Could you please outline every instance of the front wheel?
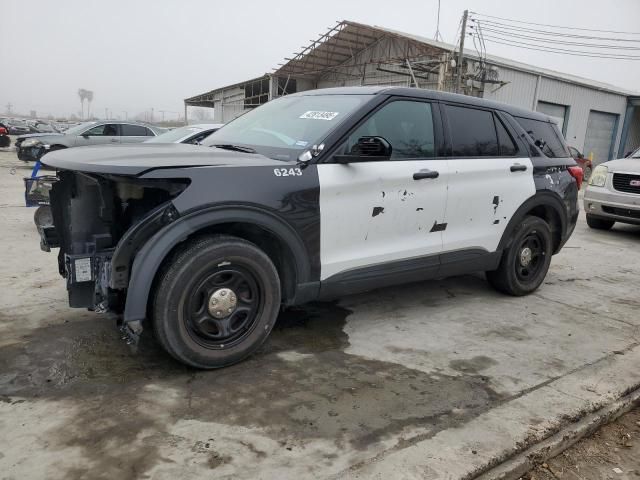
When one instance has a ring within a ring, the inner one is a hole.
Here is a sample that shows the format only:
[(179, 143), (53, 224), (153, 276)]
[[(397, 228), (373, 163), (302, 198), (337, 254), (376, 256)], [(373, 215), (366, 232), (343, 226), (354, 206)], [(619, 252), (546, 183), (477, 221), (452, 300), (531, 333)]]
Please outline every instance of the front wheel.
[(589, 214), (586, 214), (586, 220), (589, 227), (593, 229), (604, 230), (608, 230), (612, 228), (615, 222), (615, 221), (599, 218)]
[(219, 235), (197, 239), (189, 243), (176, 254), (161, 273), (153, 305), (154, 330), (157, 338), (166, 351), (178, 360), (193, 367), (206, 369), (224, 367), (240, 361), (254, 352), (267, 338), (277, 318), (281, 301), (280, 281), (277, 271), (268, 256), (254, 244), (236, 237)]
[(497, 290), (510, 295), (519, 296), (525, 295), (533, 292), (541, 285), (549, 268), (553, 251), (552, 234), (549, 226), (542, 218), (531, 216), (526, 216), (515, 232), (510, 246), (503, 253), (498, 270), (486, 272), (487, 281)]

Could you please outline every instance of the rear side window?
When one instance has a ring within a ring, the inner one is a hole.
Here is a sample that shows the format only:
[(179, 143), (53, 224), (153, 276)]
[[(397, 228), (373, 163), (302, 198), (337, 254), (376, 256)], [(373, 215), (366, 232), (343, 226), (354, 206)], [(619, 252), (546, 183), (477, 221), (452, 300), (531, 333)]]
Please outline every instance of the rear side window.
[(513, 139), (499, 118), (495, 117), (494, 116), (496, 128), (498, 136), (498, 140), (500, 151), (500, 156), (515, 156), (518, 150), (516, 145)]
[(125, 124), (121, 125), (122, 131), (122, 136), (147, 136), (147, 128), (139, 125)]
[(145, 128), (146, 134), (146, 136), (153, 136), (151, 137), (155, 136), (154, 132), (150, 129), (149, 128)]
[(498, 140), (494, 123), (493, 114), (489, 111), (457, 106), (445, 105), (446, 114), (448, 119), (451, 134), (452, 148), (452, 155), (455, 157), (470, 157), (499, 156), (499, 151)]
[(535, 143), (547, 157), (556, 158), (569, 157), (570, 155), (567, 147), (559, 134), (556, 124), (542, 121), (525, 118), (517, 116), (517, 120), (526, 132), (531, 136)]

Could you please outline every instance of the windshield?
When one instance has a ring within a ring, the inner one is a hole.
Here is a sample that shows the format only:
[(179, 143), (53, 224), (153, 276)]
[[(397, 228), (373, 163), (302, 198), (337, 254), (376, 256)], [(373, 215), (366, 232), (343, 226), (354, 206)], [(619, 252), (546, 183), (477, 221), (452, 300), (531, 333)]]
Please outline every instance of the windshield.
[(202, 128), (195, 127), (191, 126), (186, 126), (184, 127), (176, 128), (157, 136), (145, 141), (145, 143), (173, 143), (182, 140), (184, 137), (192, 135), (202, 131)]
[(373, 97), (370, 95), (311, 95), (307, 96), (290, 96), (280, 98), (248, 112), (208, 137), (203, 144), (207, 146), (220, 145), (235, 145), (250, 146), (259, 153), (278, 160), (292, 160), (297, 158), (299, 154), (313, 145), (319, 143), (354, 111)]
[(73, 135), (82, 133), (85, 129), (91, 126), (96, 124), (98, 122), (86, 122), (73, 127), (72, 127), (68, 129), (63, 133)]

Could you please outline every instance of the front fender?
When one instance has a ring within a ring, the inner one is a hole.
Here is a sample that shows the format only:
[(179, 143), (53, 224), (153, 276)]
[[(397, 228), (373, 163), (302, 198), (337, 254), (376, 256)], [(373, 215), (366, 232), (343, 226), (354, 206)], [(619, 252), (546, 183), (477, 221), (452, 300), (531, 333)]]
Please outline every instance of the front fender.
[(136, 255), (132, 267), (125, 305), (124, 322), (142, 321), (146, 316), (148, 300), (156, 274), (166, 257), (177, 245), (204, 228), (223, 223), (239, 223), (252, 224), (269, 231), (283, 242), (289, 249), (295, 264), (298, 284), (308, 281), (310, 273), (310, 265), (303, 242), (292, 227), (274, 214), (252, 206), (233, 206), (225, 205), (208, 208), (191, 213), (162, 228), (149, 239)]

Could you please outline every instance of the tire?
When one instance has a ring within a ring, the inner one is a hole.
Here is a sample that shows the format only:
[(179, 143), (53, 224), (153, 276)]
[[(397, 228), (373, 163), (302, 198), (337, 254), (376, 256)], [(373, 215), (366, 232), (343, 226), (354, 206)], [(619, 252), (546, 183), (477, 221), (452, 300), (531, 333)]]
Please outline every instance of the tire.
[[(486, 277), (489, 283), (498, 291), (515, 296), (521, 296), (529, 294), (536, 290), (542, 283), (548, 271), (553, 251), (552, 233), (548, 224), (542, 218), (531, 216), (526, 216), (513, 234), (511, 246), (503, 252), (500, 264), (497, 270), (486, 272)], [(528, 254), (524, 249), (528, 249)]]
[(586, 220), (589, 227), (593, 229), (604, 230), (609, 230), (614, 226), (615, 221), (595, 217), (589, 214), (586, 214)]
[(36, 227), (43, 226), (49, 226), (53, 225), (53, 218), (51, 209), (49, 205), (40, 205), (34, 213), (34, 222)]
[(154, 331), (157, 339), (164, 349), (177, 360), (190, 366), (203, 369), (219, 368), (239, 362), (255, 352), (266, 339), (271, 331), (278, 315), (281, 302), (280, 280), (276, 269), (267, 255), (254, 244), (239, 238), (223, 235), (216, 235), (191, 241), (176, 253), (160, 273), (152, 307)]

